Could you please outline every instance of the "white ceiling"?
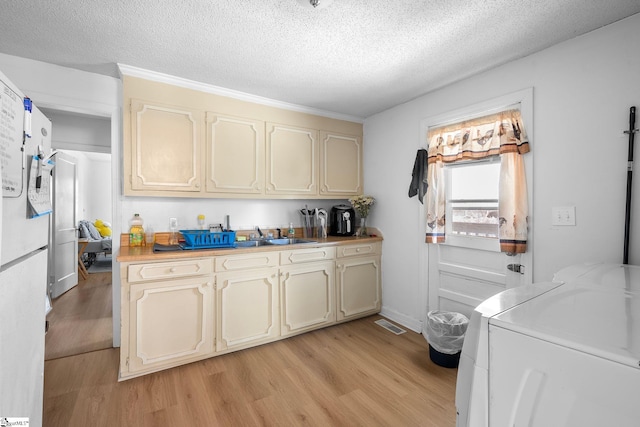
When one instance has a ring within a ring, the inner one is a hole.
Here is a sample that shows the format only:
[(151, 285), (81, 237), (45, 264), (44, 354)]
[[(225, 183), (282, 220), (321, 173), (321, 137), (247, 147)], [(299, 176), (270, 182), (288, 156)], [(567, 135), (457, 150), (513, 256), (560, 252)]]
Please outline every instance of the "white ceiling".
[(0, 52), (116, 77), (119, 63), (281, 101), (359, 118), (364, 118), (443, 86), (640, 12), (640, 0), (336, 0), (324, 9), (307, 8), (296, 0), (99, 0), (3, 0), (0, 16)]

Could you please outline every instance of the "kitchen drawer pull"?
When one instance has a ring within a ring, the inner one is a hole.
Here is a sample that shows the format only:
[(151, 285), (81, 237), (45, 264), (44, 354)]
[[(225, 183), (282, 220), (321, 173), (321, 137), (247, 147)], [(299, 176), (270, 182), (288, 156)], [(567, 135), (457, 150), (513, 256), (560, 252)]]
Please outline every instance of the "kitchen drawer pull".
[(358, 245), (349, 245), (341, 246), (336, 257), (341, 258), (347, 258), (357, 256), (362, 256), (372, 254), (381, 254), (381, 247), (380, 243), (365, 243)]
[(172, 273), (175, 273), (177, 271), (175, 267), (171, 267), (169, 271)]

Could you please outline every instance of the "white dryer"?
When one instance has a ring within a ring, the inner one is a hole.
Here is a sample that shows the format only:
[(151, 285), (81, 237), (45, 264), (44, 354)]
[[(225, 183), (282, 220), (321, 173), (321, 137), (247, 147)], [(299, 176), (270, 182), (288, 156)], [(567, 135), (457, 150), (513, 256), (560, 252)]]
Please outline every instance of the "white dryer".
[(569, 267), (557, 273), (552, 281), (508, 290), (488, 299), (477, 307), (471, 317), (460, 360), (456, 392), (457, 426), (481, 427), (522, 426), (639, 426), (640, 406), (637, 402), (640, 388), (640, 268), (626, 265), (594, 264)]

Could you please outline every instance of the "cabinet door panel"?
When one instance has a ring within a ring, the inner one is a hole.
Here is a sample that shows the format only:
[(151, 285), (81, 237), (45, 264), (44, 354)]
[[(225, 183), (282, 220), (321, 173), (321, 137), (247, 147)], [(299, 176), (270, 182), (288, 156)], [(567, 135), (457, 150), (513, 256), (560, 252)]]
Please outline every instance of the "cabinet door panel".
[(320, 195), (332, 195), (344, 197), (353, 195), (362, 194), (363, 189), (362, 158), (362, 145), (360, 137), (339, 134), (321, 131), (320, 134)]
[(267, 123), (267, 181), (266, 194), (295, 195), (317, 195), (317, 131), (312, 129), (298, 128), (290, 126)]
[(279, 316), (277, 267), (246, 272), (221, 273), (217, 274), (217, 302), (218, 306), (217, 329), (217, 350), (222, 351), (236, 347), (247, 346), (253, 343), (272, 340), (279, 335)]
[(298, 265), (282, 268), (280, 285), (281, 299), (281, 335), (285, 336), (329, 325), (336, 321), (335, 304), (335, 265), (333, 261), (325, 261)]
[(365, 315), (379, 312), (381, 305), (381, 282), (380, 257), (355, 257), (351, 259), (345, 259), (338, 261), (337, 266), (338, 308), (337, 317), (337, 321), (358, 317)]
[(262, 194), (264, 189), (264, 153), (265, 149), (264, 130), (264, 122), (257, 120), (227, 116), (207, 112), (207, 168), (206, 189), (210, 192), (215, 192), (249, 194)]
[(201, 157), (200, 132), (202, 113), (181, 107), (157, 105), (142, 101), (133, 100), (131, 106), (132, 173), (131, 184), (133, 190), (155, 190), (181, 192), (200, 192), (200, 161)]
[(130, 345), (129, 368), (131, 372), (165, 366), (171, 366), (181, 361), (199, 357), (213, 352), (213, 281), (209, 278), (195, 278), (163, 283), (148, 283), (131, 285), (129, 301), (130, 318), (129, 329)]

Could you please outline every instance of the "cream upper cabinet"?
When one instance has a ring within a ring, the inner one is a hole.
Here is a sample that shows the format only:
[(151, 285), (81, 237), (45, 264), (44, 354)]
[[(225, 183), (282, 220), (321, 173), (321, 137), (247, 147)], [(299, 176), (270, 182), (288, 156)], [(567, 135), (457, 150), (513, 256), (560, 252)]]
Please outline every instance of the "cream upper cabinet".
[(362, 151), (362, 138), (332, 132), (320, 131), (320, 178), (319, 195), (327, 196), (349, 197), (355, 195), (362, 194), (363, 190)]
[(123, 133), (124, 195), (131, 196), (202, 198), (309, 199), (342, 199), (363, 193), (362, 157), (363, 153), (362, 124), (224, 96), (170, 84), (123, 75)]
[(314, 196), (318, 195), (317, 180), (318, 148), (318, 130), (271, 123), (266, 124), (266, 195), (273, 195)]
[(337, 321), (344, 321), (379, 312), (381, 308), (381, 245), (377, 243), (358, 244), (341, 246), (337, 250), (336, 271), (337, 301)]
[(207, 112), (206, 117), (207, 134), (206, 155), (206, 191), (215, 193), (246, 194), (260, 195), (264, 193), (264, 174), (265, 158), (264, 121), (235, 117), (222, 114)]
[(203, 113), (194, 109), (133, 99), (131, 103), (130, 117), (131, 133), (130, 153), (125, 152), (125, 157), (130, 156), (127, 161), (131, 168), (131, 174), (129, 182), (125, 184), (125, 194), (133, 195), (146, 191), (156, 191), (180, 193), (185, 192), (199, 192), (201, 188), (202, 153), (201, 132), (203, 120)]

